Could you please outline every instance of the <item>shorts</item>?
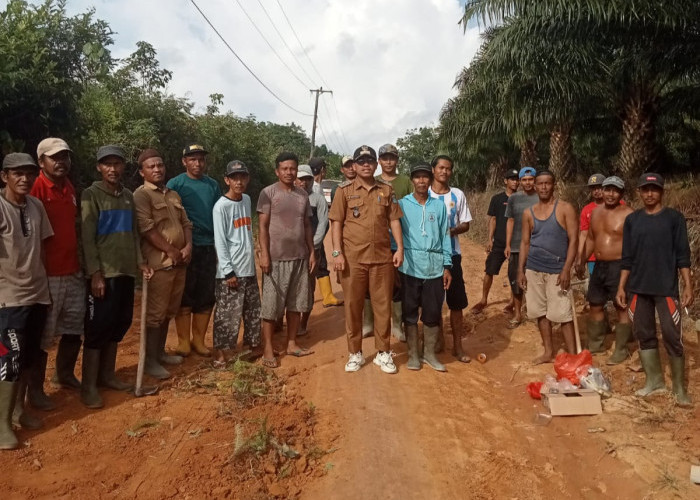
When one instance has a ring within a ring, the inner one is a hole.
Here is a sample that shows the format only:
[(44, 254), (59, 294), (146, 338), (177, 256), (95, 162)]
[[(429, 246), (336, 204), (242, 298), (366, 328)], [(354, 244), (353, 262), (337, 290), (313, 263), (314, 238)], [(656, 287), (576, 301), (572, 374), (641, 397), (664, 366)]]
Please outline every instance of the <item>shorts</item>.
[(44, 304), (36, 304), (32, 305), (0, 308), (0, 381), (7, 382), (17, 382), (21, 374), (33, 364), (38, 357), (42, 332), (44, 330), (48, 306)]
[(515, 252), (510, 255), (508, 263), (508, 278), (511, 288), (513, 295), (520, 296), (523, 292), (518, 283), (519, 252)]
[(554, 323), (567, 323), (573, 321), (573, 317), (570, 299), (568, 293), (561, 290), (560, 286), (556, 283), (559, 275), (557, 274), (540, 272), (526, 269), (525, 273), (527, 280), (526, 298), (527, 302), (527, 311), (529, 319), (534, 319), (545, 317), (550, 321)]
[(193, 246), (191, 263), (187, 267), (185, 287), (181, 303), (181, 307), (190, 307), (193, 313), (201, 313), (212, 309), (215, 303), (215, 284), (217, 264), (217, 256), (214, 246)]
[(452, 256), (452, 267), (451, 271), (452, 279), (451, 284), (445, 294), (448, 309), (457, 311), (465, 309), (468, 305), (468, 301), (466, 292), (461, 263), (462, 256), (458, 254)]
[(85, 322), (85, 332), (84, 347), (92, 349), (102, 349), (112, 342), (120, 342), (124, 337), (132, 323), (134, 303), (134, 278), (130, 276), (118, 276), (105, 279), (105, 289), (103, 298), (95, 298), (90, 291), (90, 281), (87, 281), (88, 292), (87, 297), (87, 308)]
[(243, 320), (244, 330), (244, 345), (255, 347), (261, 344), (261, 328), (260, 315), (261, 305), (257, 277), (238, 277), (238, 288), (229, 288), (225, 279), (216, 279), (216, 305), (213, 328), (213, 344), (215, 349), (219, 350), (236, 348), (238, 341), (241, 319)]
[(417, 325), (419, 318), (426, 327), (434, 327), (440, 325), (442, 307), (444, 294), (443, 281), (442, 277), (430, 279), (424, 279), (415, 277), (401, 273), (399, 273), (402, 284), (401, 288), (402, 292), (402, 319), (408, 325)]
[(55, 337), (63, 335), (82, 335), (84, 330), (86, 299), (85, 279), (82, 272), (68, 275), (47, 277), (52, 303), (48, 310), (46, 322), (41, 340), (41, 350), (49, 350), (54, 344)]
[(490, 276), (494, 276), (498, 275), (502, 266), (506, 259), (504, 249), (498, 248), (492, 248), (487, 257), (485, 265), (485, 274)]
[(174, 268), (157, 270), (148, 283), (148, 297), (146, 323), (148, 327), (158, 327), (166, 321), (175, 317), (180, 306), (185, 286), (186, 274), (186, 268), (182, 267), (172, 267)]
[(261, 318), (268, 321), (275, 321), (284, 314), (285, 309), (290, 312), (305, 312), (309, 310), (309, 284), (310, 278), (307, 258), (289, 261), (272, 261), (269, 274), (263, 274), (262, 285), (262, 301)]
[(610, 300), (614, 301), (618, 287), (622, 268), (620, 259), (613, 261), (597, 261), (589, 281), (587, 300), (592, 305), (600, 306), (605, 304)]

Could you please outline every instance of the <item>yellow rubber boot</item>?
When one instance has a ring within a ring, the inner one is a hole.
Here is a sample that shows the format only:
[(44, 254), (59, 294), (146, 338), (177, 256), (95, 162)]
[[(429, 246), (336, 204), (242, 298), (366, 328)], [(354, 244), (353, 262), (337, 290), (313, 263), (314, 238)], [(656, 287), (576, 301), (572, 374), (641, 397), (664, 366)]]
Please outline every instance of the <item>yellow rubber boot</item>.
[(211, 356), (211, 353), (204, 343), (204, 338), (206, 334), (210, 318), (213, 310), (211, 309), (198, 313), (192, 313), (192, 339), (191, 346), (194, 351), (201, 356), (205, 356), (206, 357)]
[(343, 304), (343, 301), (334, 296), (331, 285), (330, 277), (326, 276), (318, 279), (318, 281), (323, 298), (323, 307), (339, 306)]
[(175, 351), (178, 355), (186, 357), (191, 353), (190, 338), (192, 319), (191, 307), (181, 307), (175, 317), (175, 322), (178, 339), (178, 345)]

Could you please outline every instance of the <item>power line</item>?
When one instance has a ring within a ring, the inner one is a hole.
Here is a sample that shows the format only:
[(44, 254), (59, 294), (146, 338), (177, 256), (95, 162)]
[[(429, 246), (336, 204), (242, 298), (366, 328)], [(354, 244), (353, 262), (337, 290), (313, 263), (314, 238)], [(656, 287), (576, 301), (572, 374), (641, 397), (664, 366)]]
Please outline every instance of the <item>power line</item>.
[(341, 137), (337, 130), (337, 128), (334, 124), (330, 111), (326, 103), (322, 100), (324, 111), (325, 116), (328, 120), (328, 124), (331, 128), (330, 127), (330, 132), (335, 136), (337, 143), (341, 146), (341, 150), (347, 149), (343, 147)]
[(331, 96), (333, 105), (335, 112), (336, 117), (342, 137), (348, 149), (347, 150), (349, 153), (351, 150), (350, 146), (349, 148), (349, 143), (344, 133), (337, 106), (334, 97), (333, 93)]
[(280, 102), (288, 108), (293, 111), (304, 116), (313, 116), (313, 115), (297, 110), (282, 99), (265, 84), (240, 57), (214, 26), (208, 18), (203, 12), (194, 0), (189, 0), (192, 4), (219, 38), (229, 50), (251, 75), (273, 96)]
[(240, 0), (236, 0), (236, 2), (245, 15), (259, 34), (263, 39), (268, 46), (273, 52), (284, 66), (289, 72), (304, 88), (308, 88), (310, 85), (302, 81), (297, 75), (287, 64), (282, 58), (276, 50), (271, 44), (240, 2)]

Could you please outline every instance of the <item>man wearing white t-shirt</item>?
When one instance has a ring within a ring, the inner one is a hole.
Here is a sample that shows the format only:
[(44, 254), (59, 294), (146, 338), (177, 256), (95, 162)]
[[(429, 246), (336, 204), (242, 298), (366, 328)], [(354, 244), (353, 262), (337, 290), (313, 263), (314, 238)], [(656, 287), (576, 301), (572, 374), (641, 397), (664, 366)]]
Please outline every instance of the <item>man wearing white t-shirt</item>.
[(446, 206), (451, 243), (452, 257), (452, 282), (446, 293), (446, 299), (450, 314), (451, 329), (453, 334), (453, 355), (461, 362), (468, 363), (472, 359), (462, 350), (463, 318), (463, 311), (468, 304), (461, 264), (461, 254), (458, 236), (468, 231), (470, 222), (472, 218), (464, 192), (460, 189), (448, 186), (452, 175), (453, 161), (449, 156), (439, 155), (431, 163), (433, 174), (433, 182), (429, 192), (430, 196), (442, 200)]

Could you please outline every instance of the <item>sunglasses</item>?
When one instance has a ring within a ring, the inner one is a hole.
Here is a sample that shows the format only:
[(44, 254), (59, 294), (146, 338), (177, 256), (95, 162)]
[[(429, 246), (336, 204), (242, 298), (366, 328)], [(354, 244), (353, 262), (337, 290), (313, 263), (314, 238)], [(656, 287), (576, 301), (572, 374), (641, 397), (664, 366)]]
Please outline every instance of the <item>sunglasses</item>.
[(355, 161), (355, 163), (359, 165), (373, 164), (377, 161), (371, 158), (361, 158)]

